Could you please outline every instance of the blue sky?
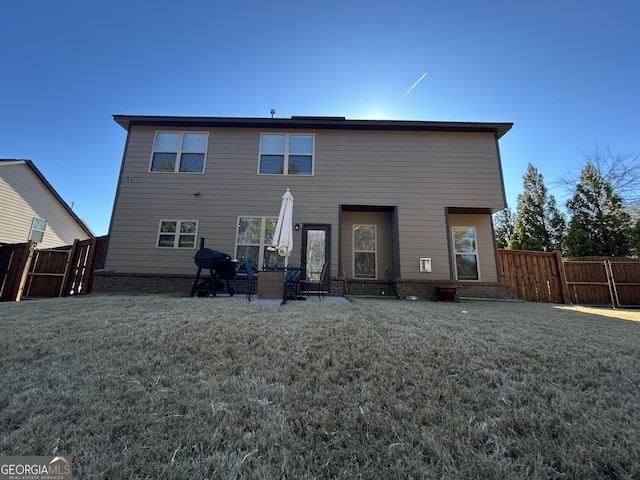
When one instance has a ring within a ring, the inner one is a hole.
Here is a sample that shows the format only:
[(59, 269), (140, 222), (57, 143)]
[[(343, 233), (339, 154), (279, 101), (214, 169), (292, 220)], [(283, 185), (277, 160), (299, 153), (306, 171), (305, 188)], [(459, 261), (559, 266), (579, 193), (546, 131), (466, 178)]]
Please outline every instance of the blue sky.
[[(265, 117), (273, 107), (280, 118), (295, 115), (325, 115), (372, 119), (514, 122), (514, 127), (500, 142), (508, 203), (514, 210), (528, 162), (536, 166), (562, 204), (564, 192), (551, 184), (570, 168), (578, 168), (595, 148), (609, 148), (616, 154), (640, 153), (640, 28), (640, 4), (637, 0), (439, 1), (362, 1), (340, 0), (307, 1), (102, 0), (25, 0), (3, 3), (0, 19), (0, 158), (31, 158), (66, 202), (75, 202), (74, 210), (98, 235), (107, 234), (126, 134), (112, 119), (112, 114)], [(427, 71), (427, 76), (408, 93), (404, 93)]]

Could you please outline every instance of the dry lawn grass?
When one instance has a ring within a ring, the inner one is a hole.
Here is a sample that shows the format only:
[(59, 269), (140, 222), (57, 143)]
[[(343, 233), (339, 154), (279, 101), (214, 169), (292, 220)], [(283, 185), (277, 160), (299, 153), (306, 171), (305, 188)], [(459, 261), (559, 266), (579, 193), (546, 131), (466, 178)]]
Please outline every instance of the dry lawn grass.
[(95, 296), (0, 304), (2, 381), (0, 385), (0, 455), (72, 455), (77, 478), (369, 479), (640, 478), (640, 323), (541, 304), (478, 302), (446, 303), (359, 299), (350, 304), (291, 302), (282, 307), (257, 306), (240, 299), (180, 298), (152, 294), (147, 296)]

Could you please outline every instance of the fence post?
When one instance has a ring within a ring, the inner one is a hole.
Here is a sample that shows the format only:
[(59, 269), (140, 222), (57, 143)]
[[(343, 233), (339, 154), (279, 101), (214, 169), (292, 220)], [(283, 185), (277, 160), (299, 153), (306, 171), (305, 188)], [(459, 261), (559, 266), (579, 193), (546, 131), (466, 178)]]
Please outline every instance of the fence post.
[(24, 260), (23, 268), (21, 273), (19, 282), (17, 286), (15, 301), (17, 302), (21, 300), (28, 275), (31, 265), (32, 260), (36, 245), (36, 242), (32, 240), (29, 240), (26, 250), (26, 257)]
[(561, 292), (562, 298), (564, 304), (570, 304), (570, 294), (568, 286), (566, 272), (564, 266), (564, 261), (561, 253), (558, 249), (554, 253), (560, 279)]

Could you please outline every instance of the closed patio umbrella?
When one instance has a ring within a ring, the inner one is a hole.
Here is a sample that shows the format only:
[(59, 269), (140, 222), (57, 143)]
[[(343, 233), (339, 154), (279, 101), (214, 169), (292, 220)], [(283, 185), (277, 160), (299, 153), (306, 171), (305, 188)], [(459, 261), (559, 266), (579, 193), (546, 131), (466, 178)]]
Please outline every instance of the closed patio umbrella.
[(282, 203), (273, 239), (273, 246), (277, 248), (279, 254), (285, 257), (285, 268), (288, 264), (289, 256), (293, 248), (293, 230), (292, 225), (293, 203), (294, 199), (288, 187), (282, 198)]

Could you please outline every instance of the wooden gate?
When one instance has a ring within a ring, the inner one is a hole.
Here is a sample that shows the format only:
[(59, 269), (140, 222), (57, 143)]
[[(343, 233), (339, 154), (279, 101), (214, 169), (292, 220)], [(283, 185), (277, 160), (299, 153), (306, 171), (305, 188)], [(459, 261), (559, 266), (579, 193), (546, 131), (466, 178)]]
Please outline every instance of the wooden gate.
[(67, 247), (54, 249), (37, 249), (33, 252), (27, 278), (23, 288), (22, 299), (37, 298), (51, 298), (63, 296), (63, 284), (69, 258), (72, 249)]
[(614, 307), (635, 306), (640, 305), (640, 262), (617, 260), (612, 260), (607, 257), (600, 260), (590, 259), (566, 261), (564, 265), (566, 271), (571, 303), (587, 305), (610, 305)]
[(640, 306), (640, 261), (631, 262), (629, 261), (616, 261), (610, 260), (611, 277), (616, 295), (616, 300), (619, 306)]
[(35, 249), (35, 242), (15, 245), (3, 245), (0, 251), (0, 280), (2, 280), (2, 288), (0, 292), (0, 301), (18, 301), (22, 299), (59, 297), (90, 293), (92, 287), (94, 270), (100, 266), (108, 236), (85, 240), (76, 240), (73, 245), (52, 249)]

